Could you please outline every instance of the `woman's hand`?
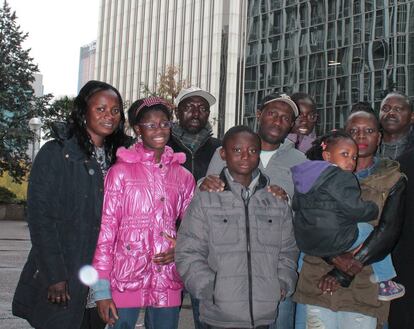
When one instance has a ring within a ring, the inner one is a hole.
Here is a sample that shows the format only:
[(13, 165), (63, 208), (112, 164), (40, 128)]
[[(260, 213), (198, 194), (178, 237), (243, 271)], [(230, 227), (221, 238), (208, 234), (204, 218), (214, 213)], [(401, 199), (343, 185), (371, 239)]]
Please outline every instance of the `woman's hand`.
[(70, 294), (69, 296), (67, 281), (63, 281), (56, 283), (48, 287), (48, 295), (47, 297), (50, 303), (58, 304), (62, 305), (66, 305), (67, 303), (70, 299)]
[(104, 300), (96, 301), (96, 302), (98, 313), (101, 319), (106, 323), (111, 326), (115, 324), (115, 323), (119, 318), (118, 316), (116, 307), (112, 299), (106, 299)]
[(171, 263), (174, 262), (175, 258), (175, 254), (176, 238), (173, 237), (165, 233), (162, 233), (165, 238), (171, 242), (172, 247), (165, 252), (159, 253), (154, 256), (153, 261), (155, 264), (160, 265), (166, 265)]
[(327, 293), (331, 294), (330, 295), (338, 289), (340, 285), (335, 278), (329, 275), (324, 275), (320, 280), (318, 284), (318, 287), (322, 290), (324, 294)]
[(224, 182), (220, 179), (218, 175), (210, 175), (206, 177), (205, 177), (199, 188), (201, 190), (199, 191), (218, 192), (222, 192), (224, 189)]
[(347, 253), (334, 257), (331, 261), (334, 266), (341, 271), (351, 276), (354, 276), (362, 271), (363, 267), (363, 264), (353, 258), (353, 253), (351, 252), (347, 252)]

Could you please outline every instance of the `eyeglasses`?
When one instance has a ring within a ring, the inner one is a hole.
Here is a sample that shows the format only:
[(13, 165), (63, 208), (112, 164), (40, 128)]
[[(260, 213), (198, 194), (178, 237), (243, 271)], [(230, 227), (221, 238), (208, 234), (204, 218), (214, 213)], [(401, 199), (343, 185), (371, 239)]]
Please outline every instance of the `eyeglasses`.
[(306, 114), (300, 113), (298, 117), (297, 115), (296, 121), (298, 121), (302, 120), (306, 118), (308, 121), (312, 122), (316, 122), (318, 117), (318, 114), (314, 113), (310, 113)]
[(136, 124), (147, 129), (154, 130), (159, 128), (162, 129), (168, 129), (172, 127), (173, 126), (173, 122), (171, 121), (162, 121), (164, 122), (156, 123), (151, 122), (147, 123), (140, 123)]

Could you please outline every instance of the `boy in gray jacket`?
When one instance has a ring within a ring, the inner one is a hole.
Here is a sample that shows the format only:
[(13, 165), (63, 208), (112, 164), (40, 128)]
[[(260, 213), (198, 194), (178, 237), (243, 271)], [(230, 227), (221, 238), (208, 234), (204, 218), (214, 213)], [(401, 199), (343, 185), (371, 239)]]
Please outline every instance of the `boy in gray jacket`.
[(298, 252), (293, 232), (291, 210), (286, 201), (276, 198), (267, 191), (268, 179), (258, 169), (261, 142), (258, 136), (249, 127), (237, 126), (230, 129), (225, 135), (220, 153), (227, 166), (221, 173), (220, 177), (226, 185), (223, 192), (198, 192), (189, 207), (178, 232), (175, 257), (176, 265), (188, 291), (200, 300), (200, 320), (212, 328), (250, 328), (265, 327), (274, 322), (279, 301), (294, 291), (297, 278), (296, 267)]

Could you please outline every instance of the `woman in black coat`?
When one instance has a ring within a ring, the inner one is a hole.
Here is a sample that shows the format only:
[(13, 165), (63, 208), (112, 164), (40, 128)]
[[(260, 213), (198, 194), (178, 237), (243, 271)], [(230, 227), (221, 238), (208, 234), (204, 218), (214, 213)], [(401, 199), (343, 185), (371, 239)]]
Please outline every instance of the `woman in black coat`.
[(99, 81), (89, 81), (80, 91), (74, 102), (74, 109), (65, 130), (58, 133), (57, 138), (46, 143), (39, 152), (33, 164), (29, 180), (27, 207), (27, 220), (29, 225), (32, 247), (22, 273), (14, 296), (12, 308), (14, 315), (24, 318), (35, 328), (43, 329), (88, 328), (90, 315), (86, 309), (88, 288), (79, 281), (79, 268), (92, 262), (100, 227), (104, 176), (109, 167), (114, 161), (117, 148), (126, 144), (128, 138), (124, 133), (124, 118), (122, 98), (118, 91), (110, 85)]
[(405, 295), (401, 298), (392, 301), (390, 310), (389, 323), (389, 329), (409, 329), (413, 328), (414, 318), (414, 283), (413, 279), (414, 275), (414, 148), (407, 152), (397, 159), (400, 163), (401, 171), (406, 174), (408, 181), (406, 193), (406, 201), (404, 211), (404, 223), (399, 241), (393, 252), (393, 261), (397, 274), (396, 281), (402, 283), (406, 289)]

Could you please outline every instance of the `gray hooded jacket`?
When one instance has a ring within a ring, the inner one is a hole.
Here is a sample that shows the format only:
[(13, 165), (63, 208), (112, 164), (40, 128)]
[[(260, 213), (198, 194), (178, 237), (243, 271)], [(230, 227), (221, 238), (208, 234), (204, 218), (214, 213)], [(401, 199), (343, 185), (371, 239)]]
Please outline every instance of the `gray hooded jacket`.
[(276, 198), (264, 188), (269, 184), (267, 178), (260, 173), (256, 185), (251, 188), (250, 196), (246, 197), (246, 189), (226, 176), (223, 169), (220, 177), (226, 184), (224, 192), (198, 192), (192, 201), (183, 220), (177, 236), (176, 253), (175, 259), (177, 268), (189, 292), (200, 301), (200, 320), (214, 326), (229, 328), (250, 328), (272, 324), (276, 316), (281, 288), (289, 295), (293, 293), (297, 279), (296, 266), (298, 251), (293, 233), (291, 209), (285, 201)]

